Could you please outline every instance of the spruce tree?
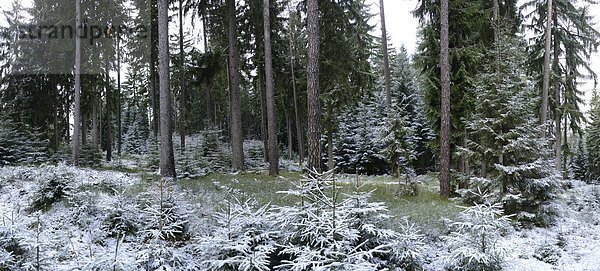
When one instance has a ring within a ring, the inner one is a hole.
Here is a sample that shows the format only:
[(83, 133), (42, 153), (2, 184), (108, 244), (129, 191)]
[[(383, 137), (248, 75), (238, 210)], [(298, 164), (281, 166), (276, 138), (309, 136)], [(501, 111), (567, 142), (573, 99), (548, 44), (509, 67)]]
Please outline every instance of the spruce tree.
[(600, 179), (600, 98), (597, 92), (595, 91), (592, 98), (590, 106), (591, 106), (590, 113), (590, 123), (586, 131), (587, 136), (585, 144), (588, 152), (588, 173), (589, 181), (597, 183)]

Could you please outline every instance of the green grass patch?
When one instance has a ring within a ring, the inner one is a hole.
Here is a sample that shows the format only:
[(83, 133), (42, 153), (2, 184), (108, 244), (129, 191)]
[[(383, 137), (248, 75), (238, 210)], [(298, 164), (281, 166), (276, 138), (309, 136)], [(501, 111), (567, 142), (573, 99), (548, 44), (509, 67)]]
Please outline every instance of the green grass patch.
[[(241, 200), (254, 199), (260, 205), (268, 204), (281, 205), (288, 205), (296, 203), (299, 199), (276, 192), (288, 190), (294, 187), (294, 184), (302, 178), (299, 172), (281, 172), (281, 176), (277, 177), (270, 176), (265, 172), (247, 172), (235, 174), (212, 173), (199, 178), (178, 180), (179, 186), (184, 190), (189, 192), (196, 197), (196, 202), (201, 202), (208, 197), (212, 200), (224, 200), (232, 195)], [(435, 176), (419, 176), (419, 194), (415, 196), (397, 196), (398, 189), (397, 180), (389, 176), (359, 176), (359, 182), (363, 185), (361, 189), (365, 191), (373, 191), (371, 201), (385, 202), (393, 218), (391, 223), (395, 223), (406, 217), (411, 221), (427, 229), (432, 228), (440, 230), (444, 228), (442, 218), (455, 218), (460, 209), (452, 202), (439, 196), (437, 190)], [(355, 189), (356, 175), (340, 175), (337, 184), (343, 193), (350, 193)]]

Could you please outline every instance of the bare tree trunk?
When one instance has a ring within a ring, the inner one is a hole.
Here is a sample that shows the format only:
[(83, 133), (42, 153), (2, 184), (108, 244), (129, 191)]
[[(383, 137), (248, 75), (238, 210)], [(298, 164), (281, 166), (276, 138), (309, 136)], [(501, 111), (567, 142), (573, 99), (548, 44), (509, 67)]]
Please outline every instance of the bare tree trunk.
[(258, 89), (260, 93), (260, 97), (261, 121), (261, 136), (263, 143), (264, 154), (263, 157), (264, 162), (269, 162), (269, 152), (268, 133), (267, 122), (266, 95), (264, 77), (262, 73), (263, 67), (259, 64), (257, 71), (258, 81)]
[(288, 154), (290, 160), (293, 160), (293, 141), (292, 130), (291, 117), (291, 113), (286, 110), (286, 120), (287, 128), (288, 148), (289, 153)]
[[(569, 160), (567, 155), (565, 154), (563, 154), (563, 163), (562, 165), (563, 179), (567, 179), (568, 177), (568, 164)], [(568, 142), (567, 137), (567, 127), (569, 127), (567, 122), (568, 120), (567, 116), (565, 113), (564, 120), (563, 139), (563, 143), (566, 142)]]
[(208, 52), (209, 50), (208, 38), (207, 31), (207, 27), (206, 16), (204, 16), (202, 17), (203, 31), (203, 36), (204, 52)]
[(60, 116), (59, 115), (59, 106), (56, 101), (53, 103), (54, 117), (53, 124), (54, 128), (53, 137), (54, 139), (53, 150), (56, 151), (59, 149), (59, 143), (61, 136), (60, 137), (59, 121)]
[(277, 129), (275, 105), (273, 74), (272, 61), (271, 40), (269, 0), (263, 0), (263, 21), (264, 31), (265, 67), (266, 83), (267, 113), (269, 153), (269, 175), (276, 176), (278, 175), (279, 160), (277, 136)]
[(303, 132), (301, 119), (299, 110), (297, 92), (296, 85), (295, 70), (294, 72), (295, 67), (294, 46), (294, 37), (293, 31), (290, 23), (289, 27), (290, 37), (290, 44), (289, 49), (291, 68), (291, 76), (292, 82), (293, 98), (295, 118), (296, 130), (297, 143), (298, 147), (299, 159), (300, 164), (302, 164), (304, 159), (304, 151)]
[(117, 111), (117, 128), (118, 126), (117, 151), (118, 155), (121, 156), (122, 148), (122, 109), (121, 78), (121, 60), (120, 37), (120, 33), (118, 33), (117, 40), (117, 104), (118, 102)]
[(448, 198), (451, 192), (450, 183), (450, 142), (451, 138), (450, 123), (450, 96), (449, 53), (449, 32), (448, 12), (449, 14), (448, 0), (441, 0), (441, 27), (440, 31), (441, 35), (440, 46), (441, 46), (440, 55), (441, 81), (441, 126), (440, 149), (440, 194), (444, 197)]
[(87, 139), (88, 124), (87, 116), (82, 116), (81, 119), (81, 140), (82, 146), (86, 146), (88, 144)]
[[(558, 171), (561, 171), (562, 165), (562, 149), (561, 151), (562, 143), (562, 132), (561, 121), (562, 117), (561, 108), (561, 97), (560, 82), (556, 79), (554, 83), (555, 99), (555, 139), (556, 137), (555, 146), (555, 166)], [(559, 46), (558, 40), (554, 39), (554, 48), (553, 70), (558, 73), (559, 67), (558, 59), (559, 51)], [(556, 18), (555, 21), (556, 24)]]
[[(552, 0), (547, 0), (547, 4), (548, 8), (547, 15), (546, 34), (545, 39), (545, 45), (543, 73), (542, 99), (540, 119), (541, 124), (544, 125), (546, 124), (548, 112), (548, 98), (549, 94), (550, 74), (550, 55), (552, 35), (551, 31), (553, 18), (552, 17), (553, 9), (552, 4)], [(545, 128), (543, 134), (546, 135), (546, 130)]]
[(320, 108), (319, 85), (319, 20), (318, 5), (317, 0), (307, 0), (307, 24), (308, 46), (307, 81), (308, 125), (308, 168), (321, 172), (320, 159), (321, 150), (320, 147), (320, 139), (321, 135), (320, 124)]
[(156, 73), (154, 63), (154, 61), (151, 61), (150, 68), (150, 89), (152, 113), (152, 117), (151, 121), (152, 126), (153, 138), (156, 141), (158, 137), (158, 133), (159, 127), (158, 123), (159, 117), (159, 110), (157, 109), (156, 104), (158, 103), (157, 98), (157, 93), (158, 91), (156, 85)]
[(180, 132), (181, 152), (183, 153), (185, 150), (186, 121), (186, 100), (184, 74), (184, 61), (183, 24), (183, 11), (182, 4), (183, 0), (180, 0), (179, 3), (179, 42), (180, 72), (179, 76), (180, 98), (180, 125), (179, 123)]
[(81, 17), (81, 13), (80, 0), (75, 0), (76, 16), (75, 27), (76, 25), (75, 44), (75, 71), (74, 75), (75, 79), (74, 100), (74, 131), (73, 136), (71, 140), (72, 146), (72, 164), (76, 166), (79, 165), (80, 147), (79, 136), (80, 138), (80, 129), (81, 113), (80, 109), (81, 99), (80, 95), (81, 87), (81, 54), (80, 35)]
[(94, 78), (94, 84), (93, 89), (94, 89), (92, 101), (92, 142), (95, 148), (99, 148), (98, 147), (100, 143), (99, 136), (100, 136), (99, 131), (99, 111), (98, 107), (99, 101), (97, 89), (97, 82)]
[(229, 44), (230, 88), (230, 109), (231, 114), (230, 121), (231, 134), (232, 156), (232, 165), (235, 170), (243, 171), (245, 169), (243, 147), (243, 136), (241, 114), (240, 86), (239, 69), (239, 59), (237, 46), (236, 15), (236, 11), (235, 0), (227, 0), (228, 14), (228, 38)]
[[(69, 95), (67, 93), (66, 98), (67, 96), (67, 102), (65, 108), (65, 119), (63, 120), (65, 124), (65, 141), (68, 142), (71, 140), (70, 135), (70, 102), (68, 98)], [(80, 123), (80, 121), (78, 121), (74, 123)], [(73, 125), (76, 126), (80, 126), (78, 125)]]
[(385, 18), (384, 1), (380, 0), (380, 13), (381, 23), (383, 54), (383, 64), (385, 84), (386, 100), (386, 107), (387, 113), (389, 118), (392, 111), (391, 84), (390, 73), (389, 60), (387, 38), (387, 34), (385, 22)]
[(158, 0), (158, 19), (159, 41), (159, 61), (160, 95), (160, 110), (161, 148), (160, 167), (161, 177), (176, 178), (174, 159), (172, 136), (172, 129), (171, 114), (172, 106), (169, 82), (169, 52), (168, 19), (168, 0)]
[(333, 133), (331, 128), (328, 128), (327, 131), (327, 147), (328, 161), (327, 166), (329, 171), (330, 170), (334, 169), (335, 165), (335, 163), (333, 155)]
[(112, 113), (113, 109), (112, 102), (112, 95), (110, 87), (109, 66), (108, 60), (106, 60), (105, 67), (105, 77), (106, 83), (105, 87), (106, 95), (106, 121), (105, 119), (107, 127), (106, 132), (106, 160), (111, 162), (112, 158)]
[(157, 85), (157, 81), (161, 79), (160, 78), (156, 70), (157, 62), (159, 31), (158, 21), (157, 17), (158, 7), (157, 0), (150, 0), (151, 6), (151, 13), (150, 11), (151, 19), (150, 48), (150, 91), (152, 107), (152, 119), (153, 139), (158, 142), (159, 124), (160, 113), (159, 96), (159, 90)]

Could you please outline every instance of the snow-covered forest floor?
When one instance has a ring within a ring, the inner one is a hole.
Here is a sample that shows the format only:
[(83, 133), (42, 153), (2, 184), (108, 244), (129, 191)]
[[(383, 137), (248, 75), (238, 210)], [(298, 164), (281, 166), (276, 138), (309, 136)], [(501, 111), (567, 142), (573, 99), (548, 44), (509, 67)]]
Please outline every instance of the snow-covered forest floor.
[[(277, 218), (288, 214), (281, 210), (298, 203), (291, 193), (283, 194), (277, 191), (292, 191), (295, 183), (302, 178), (298, 172), (283, 172), (282, 177), (272, 178), (258, 172), (238, 174), (215, 173), (196, 178), (179, 180), (176, 185), (162, 183), (154, 174), (130, 169), (122, 171), (83, 169), (61, 165), (34, 167), (2, 167), (0, 171), (0, 270), (54, 270), (156, 270), (160, 265), (174, 270), (230, 270), (225, 266), (247, 267), (251, 270), (267, 270), (274, 264), (263, 256), (278, 249), (281, 244), (271, 240), (282, 238), (281, 230), (270, 232), (280, 222)], [(500, 230), (497, 239), (490, 234), (488, 248), (499, 256), (504, 270), (597, 270), (600, 265), (600, 187), (571, 180), (572, 188), (562, 191), (551, 204), (557, 212), (554, 223), (546, 228), (520, 226), (513, 222)], [(419, 195), (396, 197), (397, 182), (389, 177), (372, 177), (340, 175), (335, 180), (343, 193), (351, 194), (357, 180), (362, 184), (360, 191), (373, 191), (369, 202), (384, 202), (388, 207), (388, 211), (378, 205), (364, 205), (376, 214), (369, 222), (375, 226), (396, 231), (395, 239), (379, 249), (393, 250), (392, 246), (405, 246), (425, 270), (443, 270), (455, 251), (468, 251), (481, 255), (467, 244), (451, 239), (457, 236), (470, 240), (470, 235), (451, 226), (453, 222), (469, 222), (461, 218), (459, 203), (442, 200), (436, 194), (433, 176), (420, 176)], [(322, 270), (380, 270), (373, 265), (366, 264), (361, 267), (331, 266)], [(245, 239), (259, 237), (252, 242), (257, 250), (241, 252)], [(403, 270), (402, 266), (395, 266), (396, 270)], [(357, 196), (357, 201), (367, 197)]]

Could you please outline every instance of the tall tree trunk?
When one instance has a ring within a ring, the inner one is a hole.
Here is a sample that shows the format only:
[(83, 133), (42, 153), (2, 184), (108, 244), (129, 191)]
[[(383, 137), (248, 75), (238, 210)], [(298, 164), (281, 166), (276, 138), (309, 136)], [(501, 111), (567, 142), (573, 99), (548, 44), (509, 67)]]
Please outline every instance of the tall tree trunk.
[(230, 124), (231, 132), (232, 158), (232, 165), (235, 170), (243, 171), (245, 169), (243, 147), (243, 136), (241, 114), (240, 82), (239, 67), (239, 59), (237, 45), (237, 25), (235, 0), (226, 0), (228, 9), (228, 30), (229, 52), (230, 90)]
[(261, 137), (262, 137), (264, 153), (263, 158), (264, 162), (269, 162), (269, 150), (267, 120), (266, 96), (266, 88), (262, 71), (264, 70), (259, 63), (257, 71), (258, 83), (258, 89), (260, 93), (260, 97), (261, 121)]
[(293, 160), (293, 141), (292, 130), (291, 117), (291, 113), (286, 110), (286, 112), (285, 110), (287, 128), (288, 148), (289, 153), (288, 154), (290, 160)]
[(450, 142), (451, 138), (450, 123), (450, 91), (449, 58), (449, 31), (448, 12), (449, 14), (448, 0), (441, 0), (441, 24), (440, 35), (441, 33), (440, 46), (441, 90), (441, 124), (440, 147), (440, 194), (444, 197), (448, 198), (451, 192), (450, 183)]
[(82, 116), (81, 119), (81, 142), (83, 146), (86, 146), (88, 144), (87, 140), (88, 122), (87, 117), (89, 116)]
[(169, 82), (169, 47), (168, 24), (168, 0), (158, 0), (158, 19), (159, 41), (159, 67), (160, 89), (160, 122), (161, 146), (160, 171), (162, 177), (176, 178), (174, 159), (172, 136), (172, 129), (171, 114), (172, 106)]
[[(561, 96), (560, 83), (557, 77), (554, 81), (555, 107), (555, 139), (556, 137), (555, 146), (555, 166), (558, 171), (561, 171), (562, 167), (562, 153), (561, 149), (562, 145), (562, 132), (561, 121), (562, 117), (561, 106)], [(559, 71), (559, 62), (558, 58), (560, 51), (560, 45), (557, 39), (555, 37), (553, 45), (554, 54), (553, 63), (553, 70), (557, 75)], [(555, 17), (554, 19), (554, 23), (558, 23)]]
[(179, 123), (180, 132), (181, 152), (183, 153), (185, 150), (186, 121), (186, 101), (184, 74), (184, 61), (183, 24), (183, 11), (182, 4), (183, 0), (180, 0), (179, 3), (179, 43), (180, 71), (179, 75), (180, 99), (180, 125)]
[(54, 131), (53, 132), (54, 143), (52, 147), (53, 149), (53, 151), (57, 151), (59, 147), (60, 135), (61, 132), (60, 131), (58, 127), (59, 119), (60, 118), (59, 113), (58, 107), (59, 107), (56, 101), (55, 101), (53, 105), (54, 115), (53, 125)]
[[(299, 159), (300, 164), (302, 164), (304, 159), (304, 151), (303, 132), (301, 119), (299, 110), (297, 92), (296, 85), (295, 70), (294, 72), (295, 67), (294, 46), (294, 34), (290, 23), (289, 25), (290, 41), (289, 49), (291, 68), (291, 74), (293, 95), (294, 111), (295, 115), (296, 133), (297, 143), (298, 147)], [(291, 15), (291, 8), (289, 11)]]
[(74, 75), (75, 79), (74, 100), (74, 131), (73, 136), (71, 140), (72, 146), (72, 164), (76, 166), (79, 165), (80, 147), (79, 136), (80, 138), (80, 129), (81, 113), (80, 109), (81, 99), (80, 95), (81, 87), (81, 54), (80, 35), (81, 17), (81, 13), (80, 0), (75, 0), (76, 17), (75, 26), (76, 24), (75, 45), (75, 71)]
[(119, 156), (121, 156), (122, 148), (122, 109), (121, 78), (121, 60), (120, 37), (120, 33), (118, 33), (117, 38), (117, 104), (118, 102), (117, 111), (117, 125), (118, 129), (117, 134), (118, 132), (117, 145), (117, 152)]
[(105, 119), (107, 129), (106, 130), (106, 160), (111, 162), (112, 158), (112, 137), (113, 139), (112, 130), (112, 113), (113, 109), (112, 102), (112, 95), (110, 87), (109, 66), (108, 59), (105, 64), (105, 79), (106, 83), (105, 87), (106, 95), (106, 121)]
[(152, 118), (151, 120), (153, 140), (155, 141), (158, 139), (159, 121), (159, 111), (156, 106), (158, 104), (157, 97), (158, 90), (156, 84), (156, 75), (155, 62), (151, 59), (150, 66), (150, 83), (149, 81), (150, 89), (151, 100), (152, 114)]
[[(567, 155), (565, 154), (563, 154), (563, 163), (562, 165), (563, 179), (567, 179), (568, 177), (568, 169), (569, 167), (568, 162), (569, 160)], [(567, 137), (567, 132), (568, 122), (567, 124), (568, 119), (566, 114), (565, 113), (564, 118), (563, 140), (563, 144), (564, 143), (568, 142)], [(566, 145), (565, 148), (567, 147)]]
[[(68, 142), (71, 140), (70, 135), (70, 106), (69, 95), (67, 94), (65, 110), (65, 119), (63, 120), (65, 124), (65, 141)], [(74, 123), (78, 123), (80, 122), (76, 122)], [(79, 137), (78, 135), (77, 139)]]
[(333, 155), (333, 132), (331, 128), (327, 128), (327, 135), (326, 133), (327, 139), (327, 146), (328, 162), (327, 164), (328, 170), (333, 170), (335, 166), (335, 163)]
[[(548, 109), (549, 83), (550, 85), (550, 55), (552, 35), (551, 29), (552, 27), (552, 12), (553, 14), (552, 0), (547, 0), (547, 9), (548, 7), (547, 15), (546, 32), (545, 41), (545, 45), (543, 69), (543, 78), (542, 95), (540, 121), (542, 125), (545, 125), (547, 121)], [(543, 134), (546, 135), (546, 130), (545, 128)]]
[(380, 0), (380, 13), (381, 23), (383, 54), (383, 64), (385, 84), (386, 100), (386, 107), (388, 118), (392, 117), (391, 116), (392, 109), (391, 86), (390, 72), (389, 61), (388, 49), (387, 38), (387, 34), (385, 22), (385, 18), (384, 1)]
[(159, 36), (158, 15), (158, 7), (157, 0), (150, 0), (151, 15), (150, 52), (150, 91), (152, 107), (152, 124), (153, 138), (156, 143), (158, 141), (159, 123), (160, 113), (159, 106), (159, 90), (157, 85), (157, 81), (160, 80), (159, 76), (157, 72), (157, 64)]
[(211, 87), (210, 83), (205, 86), (206, 111), (207, 126), (211, 129), (212, 129), (216, 122), (214, 118), (213, 111), (214, 111), (211, 99), (211, 93), (210, 89)]
[(277, 128), (275, 106), (272, 60), (271, 40), (270, 19), (270, 7), (269, 0), (263, 0), (263, 15), (265, 63), (266, 86), (268, 134), (269, 152), (269, 175), (276, 176), (278, 175), (279, 158), (277, 136)]
[(96, 148), (100, 145), (99, 132), (99, 109), (98, 107), (99, 103), (99, 99), (98, 97), (99, 95), (97, 91), (97, 82), (94, 78), (93, 82), (94, 82), (93, 90), (94, 88), (92, 99), (92, 142), (95, 148)]
[(208, 38), (207, 31), (207, 27), (206, 16), (205, 14), (202, 18), (203, 32), (203, 38), (204, 48), (204, 52), (208, 52), (209, 50)]
[(320, 156), (321, 152), (320, 143), (321, 132), (320, 127), (320, 108), (319, 85), (319, 21), (318, 0), (307, 0), (307, 24), (308, 46), (307, 85), (308, 139), (308, 168), (312, 170), (321, 171), (320, 160)]

